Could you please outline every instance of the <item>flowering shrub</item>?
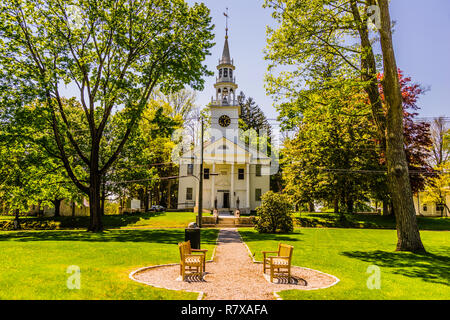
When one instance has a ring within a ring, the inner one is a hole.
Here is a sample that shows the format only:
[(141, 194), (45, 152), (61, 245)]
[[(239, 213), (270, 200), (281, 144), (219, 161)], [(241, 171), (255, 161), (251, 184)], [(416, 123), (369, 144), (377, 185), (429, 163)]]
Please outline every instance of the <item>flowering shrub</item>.
[(262, 196), (262, 202), (261, 206), (257, 208), (257, 219), (255, 229), (260, 233), (274, 233), (278, 232), (285, 233), (292, 232), (294, 227), (292, 211), (293, 207), (289, 200), (288, 196), (284, 194), (276, 193), (269, 191)]

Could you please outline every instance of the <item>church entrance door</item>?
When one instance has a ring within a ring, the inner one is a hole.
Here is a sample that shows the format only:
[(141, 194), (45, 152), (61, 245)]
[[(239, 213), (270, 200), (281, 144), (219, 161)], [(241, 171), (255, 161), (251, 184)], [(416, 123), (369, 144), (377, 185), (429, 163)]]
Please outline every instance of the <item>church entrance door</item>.
[(228, 192), (224, 192), (223, 195), (223, 208), (230, 208), (230, 201), (229, 194)]

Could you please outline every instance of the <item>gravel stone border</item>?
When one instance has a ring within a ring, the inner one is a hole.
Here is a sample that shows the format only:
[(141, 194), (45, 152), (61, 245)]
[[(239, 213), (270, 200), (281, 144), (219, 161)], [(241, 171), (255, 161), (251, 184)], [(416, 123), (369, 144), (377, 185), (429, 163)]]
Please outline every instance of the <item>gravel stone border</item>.
[(151, 266), (138, 269), (130, 273), (129, 278), (137, 282), (159, 288), (198, 293), (198, 300), (206, 299), (213, 300), (282, 300), (278, 293), (285, 290), (315, 290), (328, 288), (338, 283), (339, 278), (313, 269), (295, 266), (290, 269), (294, 280), (287, 284), (287, 279), (279, 278), (278, 283), (270, 283), (268, 276), (263, 274), (261, 262), (254, 259), (249, 248), (242, 238), (236, 228), (222, 228), (219, 233), (213, 253), (212, 259), (206, 262), (206, 271), (202, 278), (197, 275), (188, 276), (185, 281), (179, 281), (179, 263)]

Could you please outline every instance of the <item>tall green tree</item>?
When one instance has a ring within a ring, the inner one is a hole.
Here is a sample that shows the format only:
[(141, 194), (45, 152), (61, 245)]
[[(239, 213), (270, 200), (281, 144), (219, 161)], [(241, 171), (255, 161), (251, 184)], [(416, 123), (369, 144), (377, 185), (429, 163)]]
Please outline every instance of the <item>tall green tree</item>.
[(442, 163), (438, 166), (436, 168), (439, 172), (437, 176), (431, 178), (427, 185), (425, 189), (425, 197), (422, 201), (433, 203), (441, 206), (446, 210), (442, 210), (442, 215), (445, 211), (450, 214), (450, 209), (447, 203), (447, 200), (450, 195), (450, 160)]
[(425, 250), (422, 243), (417, 223), (412, 191), (409, 176), (408, 165), (404, 146), (403, 123), (403, 101), (392, 37), (391, 20), (388, 0), (378, 0), (377, 3), (380, 9), (380, 27), (378, 28), (380, 36), (380, 42), (383, 54), (384, 76), (382, 83), (386, 102), (386, 155), (388, 174), (388, 182), (396, 217), (397, 232), (398, 236), (397, 250), (402, 251), (406, 250), (416, 252)]
[(271, 126), (264, 113), (261, 109), (256, 103), (252, 97), (246, 98), (245, 94), (241, 91), (237, 99), (241, 109), (240, 120), (239, 127), (243, 130), (253, 129), (257, 132), (265, 133), (269, 137), (271, 136), (272, 130)]
[[(276, 29), (268, 28), (268, 44), (265, 57), (271, 61), (267, 78), (268, 92), (278, 98), (280, 106), (293, 103), (300, 109), (308, 103), (308, 92), (335, 87), (350, 86), (364, 90), (370, 103), (371, 111), (366, 117), (375, 123), (380, 147), (386, 151), (386, 160), (388, 167), (389, 191), (395, 210), (398, 234), (397, 251), (423, 251), (415, 214), (404, 147), (403, 126), (403, 116), (397, 111), (402, 104), (399, 84), (393, 51), (390, 26), (388, 19), (388, 4), (386, 0), (316, 0), (306, 1), (276, 0), (266, 0), (265, 5), (273, 10), (273, 16), (279, 23)], [(383, 65), (385, 76), (382, 84), (386, 94), (390, 96), (387, 100), (388, 112), (384, 114), (383, 103), (380, 95), (378, 75)], [(382, 49), (380, 54), (376, 54), (373, 46), (379, 37)], [(275, 75), (276, 67), (283, 66), (283, 71)]]
[(450, 152), (450, 142), (449, 135), (450, 129), (447, 121), (443, 115), (434, 119), (431, 126), (432, 148), (432, 152), (430, 162), (435, 166), (439, 166), (449, 160)]
[(334, 204), (336, 212), (341, 212), (341, 219), (344, 219), (344, 212), (353, 213), (357, 203), (367, 199), (370, 188), (370, 180), (375, 177), (367, 173), (371, 171), (379, 172), (381, 167), (374, 137), (376, 135), (374, 126), (363, 117), (359, 116), (361, 111), (370, 109), (363, 99), (362, 94), (340, 90), (329, 90), (316, 93), (310, 98), (315, 101), (302, 111), (302, 120), (297, 125), (297, 132), (294, 139), (286, 139), (283, 151), (283, 177), (286, 183), (285, 191), (291, 194), (293, 199), (299, 204), (311, 203), (315, 200), (320, 200)]
[[(158, 204), (163, 203), (167, 205), (172, 197), (172, 193), (176, 190), (175, 186), (172, 186), (172, 182), (165, 179), (176, 175), (178, 171), (176, 166), (170, 163), (173, 148), (175, 147), (175, 143), (171, 139), (172, 133), (183, 125), (183, 120), (180, 114), (173, 116), (173, 108), (166, 102), (151, 100), (145, 109), (137, 128), (133, 133), (124, 147), (124, 151), (112, 168), (112, 174), (108, 182), (112, 187), (112, 192), (119, 195), (139, 198), (144, 204), (144, 210), (148, 211), (149, 199), (151, 196)], [(164, 201), (161, 201), (161, 194), (164, 194)]]
[[(210, 74), (202, 63), (213, 44), (212, 26), (208, 8), (202, 4), (189, 5), (183, 0), (92, 1), (88, 0), (67, 1), (57, 0), (8, 0), (0, 3), (0, 62), (1, 70), (0, 85), (9, 89), (2, 91), (1, 102), (18, 108), (37, 98), (51, 115), (50, 126), (58, 149), (58, 156), (73, 183), (84, 193), (89, 196), (90, 214), (89, 231), (97, 232), (103, 229), (100, 206), (101, 180), (117, 159), (130, 135), (136, 126), (154, 88), (159, 86), (163, 92), (180, 89), (187, 84), (197, 90), (203, 87), (203, 75)], [(68, 116), (62, 102), (62, 86), (72, 84), (77, 90), (83, 113), (83, 121), (88, 129), (87, 150), (83, 150), (85, 145), (74, 132), (74, 124)], [(113, 124), (111, 117), (118, 109), (124, 112), (117, 135), (112, 139), (108, 139), (110, 154), (101, 154), (105, 134)], [(75, 170), (81, 161), (87, 169), (88, 179), (84, 180)], [(68, 157), (72, 150), (76, 152), (76, 157)]]

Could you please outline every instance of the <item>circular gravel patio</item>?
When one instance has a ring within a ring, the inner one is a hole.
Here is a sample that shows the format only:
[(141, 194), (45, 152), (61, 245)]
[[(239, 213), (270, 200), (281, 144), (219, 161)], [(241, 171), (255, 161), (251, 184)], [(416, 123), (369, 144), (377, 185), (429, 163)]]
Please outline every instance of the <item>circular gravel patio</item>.
[[(292, 265), (292, 279), (290, 284), (286, 278), (273, 279), (275, 283), (270, 283), (268, 276), (263, 274), (263, 264), (253, 260), (248, 249), (235, 228), (220, 230), (217, 244), (212, 261), (206, 262), (206, 272), (202, 279), (198, 276), (188, 276), (185, 281), (181, 281), (179, 264), (145, 267), (132, 272), (130, 278), (141, 283), (156, 287), (177, 290), (199, 292), (199, 299), (218, 300), (270, 300), (276, 298), (280, 299), (276, 292), (287, 290), (311, 290), (328, 288), (339, 282), (337, 278), (319, 271)], [(273, 250), (273, 247), (266, 250)]]

